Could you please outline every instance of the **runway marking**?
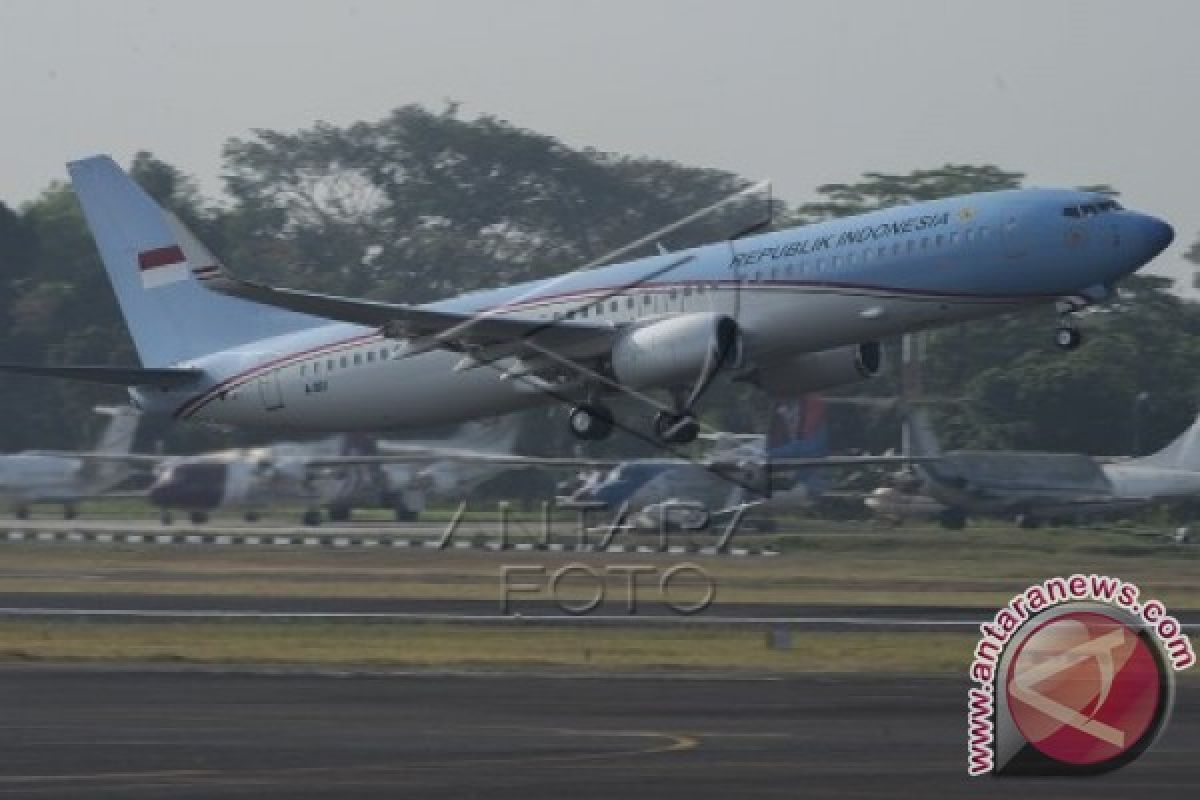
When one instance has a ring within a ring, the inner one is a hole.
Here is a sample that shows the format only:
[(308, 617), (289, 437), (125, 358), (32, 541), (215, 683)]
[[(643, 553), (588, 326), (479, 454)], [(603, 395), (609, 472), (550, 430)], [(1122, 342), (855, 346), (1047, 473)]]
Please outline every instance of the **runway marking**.
[[(25, 791), (31, 786), (48, 785), (59, 783), (81, 784), (129, 781), (144, 785), (146, 781), (164, 781), (163, 785), (181, 785), (180, 781), (190, 781), (186, 785), (215, 785), (276, 783), (303, 775), (311, 776), (344, 771), (359, 775), (366, 773), (382, 776), (417, 769), (459, 768), (465, 766), (533, 764), (551, 765), (690, 751), (699, 746), (700, 739), (695, 736), (655, 731), (620, 730), (614, 731), (532, 727), (494, 726), (498, 729), (561, 734), (586, 737), (591, 736), (666, 740), (661, 745), (592, 753), (554, 754), (527, 756), (467, 758), (449, 757), (444, 761), (420, 761), (401, 764), (350, 764), (334, 766), (286, 767), (261, 770), (161, 770), (142, 772), (102, 772), (73, 775), (36, 775), (0, 776), (0, 792)], [(358, 783), (354, 778), (336, 780), (339, 785)]]

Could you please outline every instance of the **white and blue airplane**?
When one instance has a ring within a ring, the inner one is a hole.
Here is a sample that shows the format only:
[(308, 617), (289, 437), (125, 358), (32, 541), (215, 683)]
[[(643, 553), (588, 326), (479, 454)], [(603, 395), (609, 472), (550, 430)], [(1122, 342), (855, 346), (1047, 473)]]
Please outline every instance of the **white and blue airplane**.
[(753, 381), (780, 394), (813, 391), (865, 378), (878, 370), (880, 338), (1055, 303), (1061, 315), (1055, 339), (1066, 349), (1080, 344), (1071, 312), (1111, 296), (1115, 283), (1150, 262), (1173, 240), (1172, 227), (1153, 216), (1124, 209), (1106, 196), (1071, 190), (1011, 190), (941, 199), (572, 272), (557, 277), (467, 294), (419, 307), (260, 286), (237, 278), (105, 155), (70, 163), (68, 171), (140, 357), (139, 367), (3, 365), (10, 371), (128, 386), (135, 404), (145, 412), (204, 422), (315, 431), (377, 430), (469, 420), (554, 401), (571, 403), (570, 427), (583, 440), (605, 437), (614, 423), (605, 396), (669, 388), (674, 400), (656, 415), (656, 432), (667, 442), (690, 441), (698, 433), (694, 410), (705, 389), (720, 373)]

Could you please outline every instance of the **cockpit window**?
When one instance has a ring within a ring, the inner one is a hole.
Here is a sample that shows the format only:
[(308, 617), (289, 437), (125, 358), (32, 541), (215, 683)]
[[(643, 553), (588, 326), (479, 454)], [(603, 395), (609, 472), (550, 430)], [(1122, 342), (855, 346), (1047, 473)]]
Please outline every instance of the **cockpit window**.
[(1120, 204), (1112, 200), (1106, 200), (1092, 204), (1084, 204), (1080, 206), (1071, 206), (1063, 208), (1062, 212), (1065, 217), (1074, 218), (1094, 216), (1101, 213), (1124, 210)]

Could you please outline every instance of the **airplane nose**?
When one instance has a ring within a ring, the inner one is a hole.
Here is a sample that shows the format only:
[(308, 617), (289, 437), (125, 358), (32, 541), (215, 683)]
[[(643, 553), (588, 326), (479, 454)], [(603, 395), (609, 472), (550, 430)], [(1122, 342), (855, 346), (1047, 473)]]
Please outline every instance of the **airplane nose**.
[(1173, 241), (1175, 234), (1171, 225), (1153, 216), (1144, 215), (1140, 223), (1141, 233), (1147, 252), (1147, 260), (1154, 258), (1167, 248)]

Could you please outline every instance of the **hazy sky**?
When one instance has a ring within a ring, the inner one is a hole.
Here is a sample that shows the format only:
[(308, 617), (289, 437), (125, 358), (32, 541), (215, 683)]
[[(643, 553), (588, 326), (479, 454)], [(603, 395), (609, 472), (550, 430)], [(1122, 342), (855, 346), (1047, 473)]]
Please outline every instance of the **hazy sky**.
[(0, 199), (12, 205), (34, 197), (50, 180), (63, 179), (66, 159), (104, 151), (123, 161), (145, 148), (196, 176), (211, 195), (219, 191), (221, 143), (257, 128), (298, 129), (321, 119), (340, 124), (379, 117), (401, 104), (461, 101), (464, 114), (489, 113), (580, 146), (728, 169), (752, 178), (772, 177), (782, 198), (801, 203), (819, 183), (852, 179), (867, 170), (906, 171), (953, 162), (991, 163), (1028, 173), (1034, 185), (1114, 184), (1129, 205), (1165, 216), (1177, 227), (1177, 240), (1155, 269), (1188, 279), (1192, 272), (1181, 256), (1200, 231), (1200, 75), (1194, 43), (1200, 24), (1200, 4), (1188, 0), (866, 1), (432, 0), (425, 2), (227, 2), (4, 0), (0, 5)]

